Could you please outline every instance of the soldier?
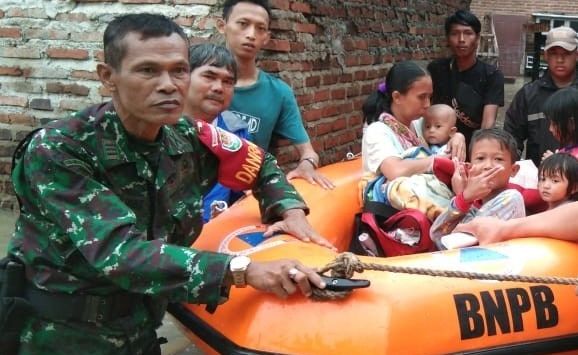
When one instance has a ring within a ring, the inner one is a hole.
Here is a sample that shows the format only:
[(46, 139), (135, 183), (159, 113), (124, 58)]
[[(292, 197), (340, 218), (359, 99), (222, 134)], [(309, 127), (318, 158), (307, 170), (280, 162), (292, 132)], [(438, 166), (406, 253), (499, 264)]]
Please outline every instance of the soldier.
[(201, 121), (192, 122), (180, 117), (189, 82), (188, 40), (181, 28), (163, 15), (133, 14), (118, 17), (109, 24), (104, 33), (105, 64), (98, 64), (97, 72), (102, 84), (112, 93), (112, 101), (86, 109), (68, 120), (60, 120), (29, 136), (17, 149), (12, 179), (20, 204), (20, 212), (14, 236), (9, 245), (9, 255), (25, 265), (26, 283), (25, 296), (37, 312), (25, 320), (20, 339), (20, 354), (161, 354), (155, 329), (159, 326), (168, 301), (202, 303), (212, 310), (227, 298), (230, 285), (249, 286), (284, 298), (298, 290), (305, 295), (311, 294), (311, 284), (323, 288), (324, 284), (315, 272), (296, 261), (281, 260), (264, 263), (251, 262), (249, 258), (188, 249), (201, 230), (201, 197), (217, 180), (236, 189), (252, 189), (259, 201), (264, 223), (272, 223), (268, 232), (282, 230), (301, 239), (330, 247), (329, 243), (314, 231), (305, 219), (306, 205), (277, 166), (273, 157), (251, 144)]

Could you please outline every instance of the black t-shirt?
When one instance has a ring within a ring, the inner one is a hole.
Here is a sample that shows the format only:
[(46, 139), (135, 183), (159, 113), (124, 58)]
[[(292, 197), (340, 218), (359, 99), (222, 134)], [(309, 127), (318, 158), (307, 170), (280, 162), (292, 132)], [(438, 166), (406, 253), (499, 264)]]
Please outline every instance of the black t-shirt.
[(446, 58), (433, 61), (427, 66), (433, 80), (433, 93), (432, 104), (446, 104), (454, 107), (458, 116), (457, 128), (466, 138), (468, 144), (473, 132), (481, 127), (484, 106), (490, 104), (504, 106), (504, 77), (500, 70), (494, 66), (478, 60), (475, 65), (465, 71), (459, 72), (453, 62), (453, 58)]

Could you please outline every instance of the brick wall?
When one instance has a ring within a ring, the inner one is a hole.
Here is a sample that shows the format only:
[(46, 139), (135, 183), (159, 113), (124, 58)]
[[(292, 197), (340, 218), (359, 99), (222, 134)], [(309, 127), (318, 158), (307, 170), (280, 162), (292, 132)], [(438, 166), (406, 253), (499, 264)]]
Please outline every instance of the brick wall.
[(551, 13), (571, 15), (578, 15), (578, 1), (574, 0), (473, 0), (470, 7), (471, 11), (480, 16), (486, 13), (517, 15), (527, 15), (530, 20), (531, 14), (536, 12), (545, 13)]
[[(461, 0), (430, 1), (426, 0), (270, 0), (274, 10), (273, 37), (261, 59), (261, 66), (268, 71), (276, 72), (294, 88), (307, 130), (324, 164), (342, 160), (348, 152), (359, 153), (362, 121), (360, 109), (365, 98), (377, 85), (393, 62), (408, 58), (425, 61), (444, 55), (443, 19), (449, 14), (470, 2)], [(102, 60), (101, 36), (106, 24), (117, 14), (146, 11), (166, 14), (181, 24), (195, 41), (217, 39), (214, 26), (221, 9), (219, 0), (133, 0), (31, 1), (3, 0), (0, 20), (0, 207), (14, 207), (14, 199), (9, 179), (10, 157), (18, 141), (30, 130), (53, 119), (66, 117), (68, 113), (108, 98), (96, 78), (95, 63)], [(294, 148), (282, 143), (276, 151), (281, 164), (289, 168), (298, 157)]]

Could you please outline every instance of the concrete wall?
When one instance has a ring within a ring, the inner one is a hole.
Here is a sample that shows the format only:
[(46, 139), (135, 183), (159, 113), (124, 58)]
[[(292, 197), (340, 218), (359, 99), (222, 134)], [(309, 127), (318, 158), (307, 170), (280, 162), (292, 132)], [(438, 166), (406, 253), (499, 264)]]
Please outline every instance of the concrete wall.
[[(423, 0), (270, 0), (274, 10), (273, 37), (261, 59), (261, 66), (268, 71), (277, 72), (294, 88), (309, 135), (324, 164), (342, 160), (348, 151), (359, 153), (362, 121), (360, 108), (365, 98), (382, 79), (393, 62), (408, 58), (425, 61), (444, 55), (445, 43), (443, 28), (443, 19), (459, 7), (467, 6), (470, 1), (456, 0), (429, 1)], [(9, 178), (11, 155), (18, 141), (30, 130), (53, 119), (64, 118), (71, 112), (106, 99), (108, 95), (101, 87), (95, 73), (96, 62), (103, 60), (101, 37), (106, 24), (117, 14), (146, 11), (165, 14), (183, 26), (194, 42), (219, 39), (213, 26), (221, 11), (219, 0), (123, 0), (117, 1), (73, 0), (3, 0), (0, 12), (0, 207), (14, 207), (14, 199)], [(283, 167), (290, 167), (298, 157), (296, 151), (285, 143), (276, 152)]]

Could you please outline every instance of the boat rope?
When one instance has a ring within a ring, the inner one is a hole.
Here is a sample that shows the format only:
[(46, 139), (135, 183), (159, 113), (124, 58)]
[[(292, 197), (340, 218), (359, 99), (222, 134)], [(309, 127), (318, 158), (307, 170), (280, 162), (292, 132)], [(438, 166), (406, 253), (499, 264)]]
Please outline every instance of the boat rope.
[[(559, 277), (551, 276), (537, 276), (515, 275), (463, 271), (431, 269), (418, 267), (410, 267), (378, 264), (361, 262), (354, 253), (346, 252), (339, 255), (331, 262), (318, 271), (322, 274), (331, 271), (330, 276), (350, 279), (356, 272), (361, 273), (366, 270), (380, 271), (431, 276), (458, 278), (465, 278), (475, 280), (489, 280), (547, 284), (570, 285), (578, 285), (578, 278)], [(316, 300), (322, 300), (341, 299), (347, 297), (352, 291), (332, 291), (314, 288), (312, 298)]]

